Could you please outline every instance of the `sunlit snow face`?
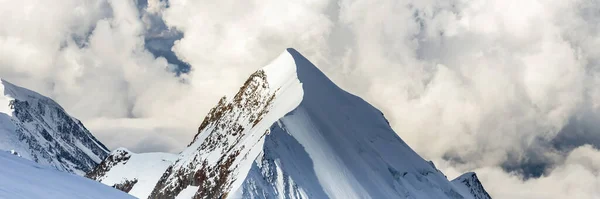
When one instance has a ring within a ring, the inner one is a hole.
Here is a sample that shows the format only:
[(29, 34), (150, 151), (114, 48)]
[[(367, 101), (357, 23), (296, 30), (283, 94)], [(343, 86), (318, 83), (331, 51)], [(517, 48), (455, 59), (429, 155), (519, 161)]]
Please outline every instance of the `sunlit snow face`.
[[(399, 135), (420, 154), (457, 173), (474, 169), (483, 173), (482, 179), (493, 195), (503, 196), (508, 187), (494, 184), (512, 183), (524, 184), (533, 191), (521, 194), (534, 197), (535, 190), (548, 187), (546, 180), (555, 179), (564, 186), (581, 187), (578, 192), (585, 194), (593, 193), (583, 183), (598, 182), (598, 175), (592, 172), (581, 182), (564, 180), (561, 175), (581, 166), (584, 171), (594, 171), (599, 168), (581, 159), (598, 157), (595, 148), (580, 147), (585, 143), (598, 147), (600, 136), (597, 132), (599, 86), (598, 65), (600, 55), (598, 33), (599, 3), (583, 0), (561, 1), (485, 1), (342, 0), (338, 1), (213, 1), (153, 0), (145, 1), (63, 0), (52, 3), (34, 0), (5, 3), (0, 10), (0, 25), (0, 76), (20, 85), (36, 90), (55, 99), (88, 127), (110, 147), (125, 146), (138, 151), (178, 151), (189, 142), (205, 113), (224, 95), (235, 92), (249, 74), (267, 63), (287, 47), (295, 47), (317, 65), (341, 87), (366, 99), (384, 112)], [(504, 171), (516, 171), (521, 176), (536, 177), (543, 173), (551, 177), (523, 182), (517, 178), (506, 175)], [(555, 189), (557, 193), (547, 196), (561, 198), (574, 190)]]

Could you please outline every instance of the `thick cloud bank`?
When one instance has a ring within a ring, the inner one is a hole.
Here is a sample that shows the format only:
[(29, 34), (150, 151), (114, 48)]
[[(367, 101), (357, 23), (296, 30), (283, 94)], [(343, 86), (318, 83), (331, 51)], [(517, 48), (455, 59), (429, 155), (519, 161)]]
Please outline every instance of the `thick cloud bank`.
[(435, 161), (451, 177), (468, 170), (476, 170), (490, 193), (497, 198), (591, 198), (600, 195), (600, 112), (600, 3), (589, 0), (515, 0), (497, 1), (475, 0), (426, 1), (408, 0), (299, 0), (295, 1), (261, 0), (238, 1), (178, 0), (66, 0), (52, 1), (30, 0), (12, 1), (0, 0), (0, 77), (50, 96), (79, 118), (110, 147), (125, 146), (137, 151), (178, 151), (189, 142), (203, 116), (222, 95), (234, 92), (251, 72), (264, 65), (287, 47), (294, 47), (313, 61), (342, 87), (362, 97), (382, 109), (399, 135), (420, 154)]

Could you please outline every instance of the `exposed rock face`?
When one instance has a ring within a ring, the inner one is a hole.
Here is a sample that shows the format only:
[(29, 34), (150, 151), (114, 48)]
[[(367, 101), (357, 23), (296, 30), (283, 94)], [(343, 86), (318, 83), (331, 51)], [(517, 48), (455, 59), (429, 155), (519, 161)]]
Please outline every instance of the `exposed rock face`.
[[(251, 128), (260, 122), (264, 114), (268, 111), (268, 107), (275, 96), (270, 91), (264, 71), (260, 70), (250, 76), (233, 99), (229, 100), (224, 97), (219, 101), (217, 106), (212, 109), (203, 121), (193, 142), (188, 146), (194, 150), (193, 158), (179, 160), (172, 166), (168, 168), (166, 172), (160, 180), (152, 193), (152, 198), (173, 198), (188, 186), (195, 186), (199, 187), (193, 198), (225, 198), (228, 191), (237, 168), (233, 163), (240, 155), (240, 151), (245, 147), (238, 144), (244, 136), (246, 128)], [(210, 160), (205, 154), (211, 154)], [(201, 138), (203, 142), (195, 142)]]
[(82, 175), (90, 171), (103, 159), (109, 154), (107, 148), (92, 135), (83, 125), (80, 121), (68, 115), (62, 107), (52, 100), (34, 92), (14, 85), (1, 79), (0, 90), (0, 106), (6, 106), (7, 110), (3, 111), (4, 107), (0, 108), (0, 150), (11, 150), (19, 154), (24, 158), (32, 160), (44, 165), (49, 165), (61, 170)]

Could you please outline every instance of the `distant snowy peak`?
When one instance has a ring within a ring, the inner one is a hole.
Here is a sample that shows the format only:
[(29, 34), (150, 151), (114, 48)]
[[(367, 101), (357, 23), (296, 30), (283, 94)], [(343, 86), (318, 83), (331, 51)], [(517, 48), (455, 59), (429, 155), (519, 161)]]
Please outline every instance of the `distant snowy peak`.
[(94, 137), (83, 125), (80, 121), (68, 115), (62, 107), (52, 100), (33, 91), (12, 84), (4, 80), (0, 80), (0, 150), (13, 151), (19, 154), (24, 158), (32, 160), (44, 165), (52, 166), (60, 170), (82, 175), (91, 170), (108, 154), (107, 148)]
[(477, 176), (474, 172), (468, 172), (458, 177), (453, 180), (452, 181), (453, 184), (461, 189), (466, 194), (471, 194), (474, 198), (472, 199), (491, 199), (491, 196), (487, 193), (482, 184), (479, 180)]
[(166, 153), (134, 153), (124, 148), (119, 148), (110, 153), (108, 157), (103, 161), (92, 171), (85, 175), (87, 177), (118, 189), (139, 198), (147, 198), (162, 175), (169, 166), (177, 159), (177, 155)]
[(315, 66), (294, 49), (287, 49), (270, 64), (251, 75), (234, 97), (221, 99), (205, 118), (192, 142), (166, 170), (152, 191), (150, 198), (431, 198), (472, 199), (477, 196), (448, 181), (444, 175), (417, 154), (395, 134), (381, 112), (360, 98), (340, 89)]

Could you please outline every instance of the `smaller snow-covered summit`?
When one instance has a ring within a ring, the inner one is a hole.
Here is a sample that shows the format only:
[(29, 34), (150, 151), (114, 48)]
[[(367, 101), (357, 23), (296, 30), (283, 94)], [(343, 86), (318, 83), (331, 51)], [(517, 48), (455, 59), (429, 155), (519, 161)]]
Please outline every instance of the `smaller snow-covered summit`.
[(175, 161), (177, 157), (175, 154), (163, 153), (134, 153), (124, 148), (119, 148), (110, 153), (108, 157), (103, 161), (92, 171), (85, 175), (87, 177), (118, 189), (139, 198), (148, 198), (154, 187), (167, 168)]
[(91, 170), (108, 154), (107, 148), (92, 135), (83, 125), (80, 121), (68, 115), (62, 107), (51, 99), (35, 92), (12, 84), (5, 80), (0, 79), (0, 150), (13, 151), (25, 158), (39, 163), (43, 165), (48, 165), (60, 170), (82, 175)]

